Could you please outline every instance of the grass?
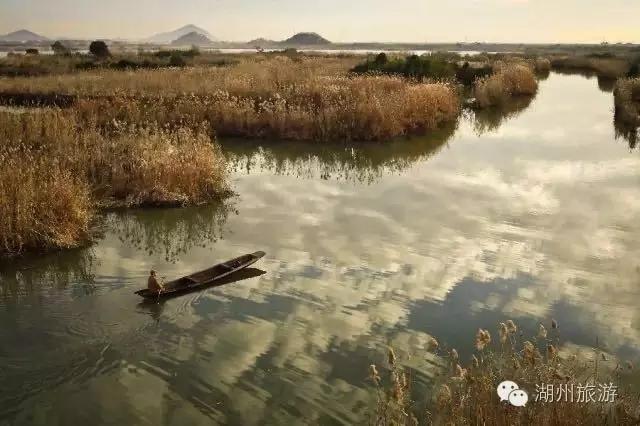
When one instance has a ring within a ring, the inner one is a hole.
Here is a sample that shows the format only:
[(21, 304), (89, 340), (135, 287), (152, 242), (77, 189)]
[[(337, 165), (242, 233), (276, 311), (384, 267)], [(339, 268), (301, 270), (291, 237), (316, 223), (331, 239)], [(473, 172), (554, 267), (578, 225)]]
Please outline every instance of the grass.
[(590, 56), (564, 56), (553, 58), (551, 61), (552, 69), (562, 71), (592, 72), (601, 77), (614, 78), (618, 78), (624, 76), (629, 72), (631, 65), (628, 58), (617, 57), (608, 55), (602, 56), (592, 55)]
[(511, 64), (496, 64), (496, 72), (492, 75), (481, 79), (476, 82), (473, 92), (479, 107), (483, 108), (500, 106), (506, 104), (512, 97), (519, 96), (532, 96), (537, 92), (538, 84), (531, 68), (524, 65), (509, 63)]
[(616, 120), (626, 126), (634, 128), (640, 126), (640, 78), (628, 78), (618, 80), (614, 90), (615, 116)]
[(198, 204), (222, 195), (226, 190), (226, 162), (218, 146), (212, 143), (207, 132), (188, 129), (167, 130), (154, 127), (138, 128), (115, 123), (110, 134), (106, 136), (94, 125), (82, 121), (71, 111), (52, 110), (22, 113), (0, 112), (0, 138), (4, 142), (0, 149), (0, 156), (8, 166), (0, 169), (0, 255), (15, 255), (31, 250), (61, 249), (75, 247), (87, 241), (91, 222), (98, 207), (109, 205), (125, 205), (129, 206)]
[(203, 53), (193, 50), (162, 50), (158, 52), (130, 53), (116, 53), (110, 57), (102, 59), (97, 59), (91, 55), (79, 54), (57, 55), (12, 55), (0, 60), (0, 77), (28, 77), (71, 74), (84, 70), (99, 69), (128, 70), (141, 69), (154, 69), (190, 66), (229, 66), (239, 62), (232, 55), (216, 53)]
[(430, 131), (447, 122), (455, 121), (460, 111), (460, 102), (456, 88), (446, 83), (416, 83), (389, 76), (346, 76), (347, 69), (353, 58), (306, 58), (268, 57), (268, 59), (248, 60), (234, 67), (148, 70), (126, 72), (106, 71), (90, 72), (57, 77), (17, 78), (0, 82), (0, 93), (72, 95), (80, 100), (75, 107), (83, 118), (96, 118), (103, 127), (116, 120), (136, 125), (152, 122), (160, 126), (186, 126), (193, 128), (206, 122), (216, 135), (255, 138), (280, 138), (298, 140), (382, 140), (413, 133)]
[[(463, 365), (456, 349), (446, 350), (440, 349), (437, 341), (431, 339), (426, 348), (441, 360), (439, 377), (434, 384), (424, 412), (416, 411), (416, 402), (412, 400), (411, 381), (409, 374), (401, 365), (393, 350), (389, 349), (387, 365), (387, 376), (383, 378), (377, 365), (370, 366), (370, 377), (377, 395), (372, 421), (375, 425), (412, 425), (422, 423), (432, 424), (553, 425), (561, 424), (592, 425), (612, 424), (631, 425), (640, 421), (640, 403), (638, 397), (629, 387), (634, 375), (632, 364), (611, 359), (597, 348), (569, 350), (559, 350), (559, 335), (556, 322), (552, 321), (548, 330), (541, 324), (536, 336), (525, 342), (515, 323), (508, 321), (499, 325), (493, 339), (489, 330), (478, 330), (474, 344), (475, 351), (468, 365)], [(617, 397), (610, 403), (579, 403), (576, 390), (575, 398), (549, 403), (535, 400), (537, 385), (548, 384), (574, 386), (592, 384), (598, 388), (599, 383), (616, 385)], [(529, 394), (529, 401), (526, 407), (512, 407), (497, 396), (498, 385), (505, 380), (514, 381)]]

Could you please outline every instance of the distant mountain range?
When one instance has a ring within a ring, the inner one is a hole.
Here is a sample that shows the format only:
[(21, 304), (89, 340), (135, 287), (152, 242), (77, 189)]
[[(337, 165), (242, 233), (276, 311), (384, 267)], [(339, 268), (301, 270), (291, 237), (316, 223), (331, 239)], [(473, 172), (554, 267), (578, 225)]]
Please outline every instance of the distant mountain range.
[(49, 40), (48, 38), (24, 29), (17, 31), (4, 35), (0, 35), (0, 41), (5, 42), (31, 42), (35, 41), (40, 42)]
[(189, 46), (187, 45), (204, 46), (211, 45), (213, 41), (203, 34), (196, 32), (190, 32), (175, 40), (171, 44), (175, 46)]
[(183, 37), (194, 33), (205, 36), (210, 42), (216, 40), (210, 33), (205, 30), (194, 25), (187, 25), (174, 31), (157, 34), (144, 40), (151, 43), (162, 44), (169, 44), (174, 42)]
[[(207, 31), (194, 25), (187, 25), (174, 31), (159, 33), (142, 41), (155, 44), (190, 45), (196, 45), (201, 46), (214, 44), (217, 40)], [(318, 34), (313, 32), (300, 32), (285, 40), (281, 41), (270, 40), (263, 38), (259, 38), (246, 43), (251, 46), (271, 47), (286, 46), (318, 46), (331, 44), (331, 42)], [(51, 39), (24, 29), (4, 35), (0, 35), (0, 42), (18, 43), (35, 42), (46, 42)], [(125, 43), (125, 39), (117, 39)]]

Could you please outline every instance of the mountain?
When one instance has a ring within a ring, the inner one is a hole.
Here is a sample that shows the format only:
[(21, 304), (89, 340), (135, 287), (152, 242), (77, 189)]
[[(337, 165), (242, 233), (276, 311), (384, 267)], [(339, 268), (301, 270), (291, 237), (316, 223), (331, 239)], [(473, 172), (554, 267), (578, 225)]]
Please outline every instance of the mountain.
[(197, 32), (191, 32), (184, 35), (171, 43), (173, 45), (180, 46), (184, 46), (193, 45), (198, 46), (209, 45), (213, 42), (206, 36)]
[(205, 30), (194, 25), (187, 25), (174, 31), (157, 34), (145, 40), (151, 43), (164, 44), (168, 44), (181, 38), (182, 37), (191, 33), (195, 33), (206, 36), (210, 41), (215, 39), (212, 35)]
[(270, 45), (277, 44), (277, 42), (276, 41), (263, 38), (258, 38), (245, 43), (252, 46), (257, 46)]
[(24, 29), (17, 31), (4, 35), (0, 35), (0, 41), (11, 42), (16, 42), (39, 41), (45, 41), (50, 40), (45, 37)]
[(286, 40), (282, 42), (282, 44), (291, 45), (305, 45), (303, 46), (316, 45), (331, 44), (331, 42), (318, 34), (313, 32), (304, 32), (302, 33), (298, 33)]

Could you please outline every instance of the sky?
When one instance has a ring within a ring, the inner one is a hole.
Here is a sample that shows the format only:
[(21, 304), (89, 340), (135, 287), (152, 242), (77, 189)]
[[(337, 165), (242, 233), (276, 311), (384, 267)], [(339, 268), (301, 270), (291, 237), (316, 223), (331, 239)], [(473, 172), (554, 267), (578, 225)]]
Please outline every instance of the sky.
[(640, 42), (640, 0), (394, 0), (327, 0), (315, 1), (291, 0), (0, 0), (0, 34), (24, 28), (52, 38), (146, 38), (156, 33), (174, 30), (186, 24), (199, 25), (220, 40), (245, 41), (260, 37), (281, 40), (301, 31), (314, 31), (335, 42), (377, 41), (400, 42), (486, 42), (559, 43)]

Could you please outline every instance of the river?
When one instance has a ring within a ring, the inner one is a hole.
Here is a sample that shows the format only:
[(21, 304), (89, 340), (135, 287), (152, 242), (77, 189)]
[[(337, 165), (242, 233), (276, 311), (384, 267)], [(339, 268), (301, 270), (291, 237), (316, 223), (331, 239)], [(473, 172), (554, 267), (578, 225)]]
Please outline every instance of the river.
[[(428, 388), (439, 360), (422, 350), (429, 336), (458, 351), (467, 363), (478, 326), (496, 332), (498, 322), (513, 318), (526, 336), (534, 334), (539, 323), (557, 319), (565, 352), (598, 343), (606, 353), (636, 362), (640, 355), (640, 156), (624, 139), (614, 137), (612, 94), (599, 88), (596, 79), (551, 73), (532, 102), (522, 102), (506, 114), (464, 115), (456, 126), (429, 136), (391, 143), (349, 146), (279, 142), (222, 141), (233, 167), (233, 188), (239, 194), (223, 203), (198, 208), (110, 213), (104, 219), (101, 236), (91, 248), (0, 263), (0, 425), (137, 424), (344, 424), (366, 422), (372, 395), (366, 374), (369, 363), (383, 364), (387, 345), (393, 346), (419, 383)], [(268, 255), (256, 265), (265, 274), (157, 304), (141, 305), (133, 292), (144, 286), (150, 268), (171, 279), (243, 253), (264, 250)]]

